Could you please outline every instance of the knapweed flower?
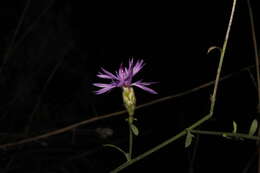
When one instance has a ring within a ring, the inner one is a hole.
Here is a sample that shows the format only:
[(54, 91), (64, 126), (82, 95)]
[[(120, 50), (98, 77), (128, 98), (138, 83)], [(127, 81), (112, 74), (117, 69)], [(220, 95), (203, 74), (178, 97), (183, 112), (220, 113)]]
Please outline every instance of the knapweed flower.
[(117, 87), (126, 88), (130, 88), (128, 87), (134, 86), (138, 87), (148, 92), (153, 94), (157, 94), (157, 92), (146, 86), (148, 86), (154, 83), (155, 82), (142, 82), (142, 80), (139, 80), (135, 82), (132, 82), (133, 77), (142, 69), (145, 64), (144, 64), (143, 60), (138, 60), (134, 65), (133, 59), (130, 59), (128, 68), (124, 67), (121, 63), (119, 70), (114, 74), (108, 71), (103, 68), (101, 68), (102, 71), (97, 74), (97, 77), (105, 79), (109, 79), (112, 81), (111, 82), (107, 84), (103, 83), (94, 83), (93, 85), (102, 88), (98, 90), (97, 89), (96, 94), (102, 94), (107, 92)]
[[(103, 70), (96, 75), (100, 78), (106, 79), (110, 79), (112, 81), (111, 82), (107, 84), (103, 83), (94, 83), (93, 85), (102, 88), (98, 90), (97, 89), (96, 94), (102, 94), (107, 92), (113, 89), (114, 88), (118, 87), (122, 88), (122, 95), (124, 103), (125, 106), (128, 112), (131, 117), (133, 116), (136, 104), (136, 100), (134, 92), (132, 86), (135, 86), (140, 88), (148, 92), (153, 94), (157, 94), (157, 92), (146, 86), (148, 86), (154, 83), (155, 82), (142, 82), (142, 80), (139, 80), (135, 82), (132, 82), (133, 77), (143, 68), (144, 64), (143, 60), (139, 60), (134, 65), (134, 62), (132, 58), (131, 60), (130, 58), (128, 67), (125, 67), (121, 64), (119, 69), (114, 75), (103, 68), (100, 70)], [(132, 117), (129, 121), (133, 121)]]

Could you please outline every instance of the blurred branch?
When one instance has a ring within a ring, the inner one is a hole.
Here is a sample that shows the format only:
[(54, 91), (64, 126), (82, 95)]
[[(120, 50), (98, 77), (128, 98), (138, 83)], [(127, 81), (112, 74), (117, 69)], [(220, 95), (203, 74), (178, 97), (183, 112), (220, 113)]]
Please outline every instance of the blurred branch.
[(24, 21), (24, 19), (26, 15), (26, 13), (31, 3), (31, 0), (27, 0), (26, 4), (25, 5), (24, 9), (21, 16), (19, 20), (16, 28), (15, 29), (14, 34), (9, 45), (5, 54), (3, 58), (3, 60), (2, 64), (0, 68), (0, 75), (2, 72), (3, 68), (6, 64), (9, 57), (9, 55), (11, 52), (13, 48), (13, 46), (15, 42), (15, 40), (23, 23)]
[(38, 97), (35, 105), (31, 114), (30, 114), (27, 127), (25, 129), (25, 134), (28, 134), (30, 129), (30, 126), (33, 121), (34, 116), (38, 109), (41, 104), (42, 98), (46, 91), (51, 81), (59, 68), (63, 62), (66, 55), (71, 49), (74, 45), (73, 41), (66, 49), (63, 53), (61, 58), (58, 61), (51, 72), (46, 81), (41, 91), (41, 92)]
[(258, 157), (257, 156), (257, 152), (258, 151), (254, 152), (248, 161), (242, 172), (243, 173), (248, 173), (249, 170), (252, 165), (253, 164), (255, 160), (258, 160), (254, 158)]
[(25, 39), (28, 35), (28, 34), (32, 32), (33, 30), (37, 25), (42, 17), (46, 15), (47, 13), (51, 8), (55, 0), (51, 0), (47, 7), (43, 9), (39, 16), (38, 16), (26, 30), (20, 38), (21, 39), (17, 40), (16, 44), (14, 45), (14, 49), (16, 49)]
[[(259, 61), (259, 57), (257, 48), (257, 44), (256, 37), (255, 28), (253, 12), (252, 7), (250, 1), (251, 0), (247, 0), (247, 3), (249, 15), (251, 28), (252, 39), (254, 48), (255, 59), (256, 67), (256, 76), (258, 96), (258, 104), (257, 109), (258, 117), (260, 113), (260, 78)], [(258, 173), (260, 173), (260, 144), (258, 140), (256, 144), (257, 144), (258, 156)], [(258, 128), (258, 136), (260, 136), (260, 128)], [(259, 117), (258, 118), (258, 123), (259, 121)]]
[[(9, 47), (11, 47), (8, 49), (13, 49), (13, 50), (17, 49), (25, 39), (28, 35), (28, 34), (32, 32), (33, 30), (37, 25), (42, 17), (45, 16), (52, 6), (55, 0), (52, 0), (48, 5), (35, 20), (26, 30), (20, 37), (16, 42), (17, 43), (11, 43)], [(10, 101), (6, 103), (4, 104), (6, 105), (1, 105), (0, 109), (5, 108), (5, 107), (13, 104), (17, 99), (18, 95), (15, 97)], [(6, 65), (8, 56), (10, 56), (10, 52), (9, 54), (7, 50), (6, 54), (7, 54), (2, 63), (2, 65), (0, 69), (0, 74), (3, 69), (3, 66)], [(13, 37), (16, 37), (16, 33)], [(0, 117), (1, 120), (3, 118), (1, 117)], [(7, 112), (6, 116), (8, 114)]]
[(257, 47), (256, 35), (255, 30), (254, 18), (252, 9), (251, 5), (250, 0), (247, 0), (247, 2), (249, 13), (251, 28), (252, 39), (254, 48), (255, 59), (256, 65), (256, 73), (257, 77), (258, 93), (258, 103), (259, 103), (258, 107), (260, 110), (260, 78), (259, 61), (259, 57)]
[(253, 84), (257, 91), (255, 92), (258, 92), (258, 89), (256, 80), (252, 72), (253, 71), (248, 70), (248, 72)]

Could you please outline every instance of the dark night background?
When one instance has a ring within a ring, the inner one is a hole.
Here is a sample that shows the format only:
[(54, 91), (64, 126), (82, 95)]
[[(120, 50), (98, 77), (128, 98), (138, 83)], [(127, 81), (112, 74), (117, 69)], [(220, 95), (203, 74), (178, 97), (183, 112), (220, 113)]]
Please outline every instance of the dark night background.
[[(136, 78), (142, 78), (146, 81), (159, 81), (151, 87), (160, 93), (155, 96), (136, 88), (137, 103), (140, 104), (184, 91), (214, 80), (219, 58), (219, 52), (215, 50), (207, 55), (208, 48), (212, 46), (222, 46), (231, 10), (232, 1), (222, 1), (214, 0), (197, 2), (177, 1), (172, 4), (164, 2), (134, 3), (130, 1), (122, 3), (100, 3), (92, 4), (81, 1), (60, 0), (12, 0), (0, 2), (0, 130), (0, 143), (3, 144), (16, 141), (57, 129), (97, 116), (123, 109), (120, 89), (115, 89), (110, 93), (98, 96), (93, 93), (96, 88), (91, 85), (95, 82), (102, 82), (95, 77), (101, 66), (112, 72), (118, 68), (121, 62), (128, 62), (128, 58), (144, 59), (146, 65)], [(69, 173), (92, 172), (108, 172), (124, 162), (124, 158), (116, 149), (104, 148), (102, 144), (114, 144), (126, 149), (128, 144), (128, 129), (125, 114), (78, 127), (74, 130), (22, 145), (0, 150), (0, 173), (14, 173), (19, 172), (36, 173)], [(238, 2), (222, 72), (222, 76), (232, 73), (236, 74), (220, 84), (214, 118), (199, 128), (207, 130), (232, 131), (232, 120), (237, 122), (239, 132), (247, 132), (253, 119), (257, 117), (256, 111), (257, 101), (257, 91), (249, 72), (239, 70), (255, 64), (250, 24), (246, 0), (238, 0)], [(236, 141), (214, 136), (196, 136), (192, 146), (187, 149), (184, 148), (184, 137), (129, 167), (121, 172), (144, 172), (157, 169), (161, 172), (192, 172), (190, 163), (193, 158), (194, 148), (196, 148), (196, 155), (193, 167), (195, 173), (208, 172), (241, 172), (249, 165), (249, 172), (256, 172), (256, 141)], [(135, 140), (134, 148), (135, 156), (144, 152), (176, 134), (209, 112), (210, 98), (213, 87), (209, 87), (183, 97), (170, 100), (137, 110), (136, 114), (140, 135)], [(259, 16), (257, 12), (256, 0), (252, 0), (256, 29), (257, 40), (259, 40)], [(113, 135), (104, 138), (97, 129), (113, 129)], [(250, 72), (255, 76), (255, 69), (251, 67)]]

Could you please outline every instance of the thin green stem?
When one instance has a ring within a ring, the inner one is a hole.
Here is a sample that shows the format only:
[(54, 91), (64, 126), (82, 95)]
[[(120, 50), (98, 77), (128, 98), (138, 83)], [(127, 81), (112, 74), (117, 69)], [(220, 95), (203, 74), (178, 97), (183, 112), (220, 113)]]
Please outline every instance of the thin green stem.
[(224, 58), (227, 44), (232, 23), (236, 5), (236, 1), (238, 0), (234, 0), (233, 3), (232, 9), (228, 26), (223, 46), (220, 57), (219, 65), (218, 66), (216, 78), (214, 87), (213, 94), (211, 99), (211, 103), (210, 110), (209, 114), (205, 116), (186, 129), (185, 129), (176, 135), (165, 141), (153, 148), (140, 155), (133, 159), (120, 165), (120, 166), (115, 169), (110, 172), (112, 173), (116, 173), (120, 171), (138, 161), (142, 159), (156, 151), (157, 151), (171, 143), (175, 141), (183, 136), (187, 133), (187, 130), (192, 130), (205, 122), (213, 116), (216, 99), (216, 96), (219, 82), (220, 80), (220, 76)]
[(221, 72), (223, 64), (223, 62), (225, 54), (228, 41), (230, 33), (232, 23), (235, 10), (236, 5), (236, 1), (238, 0), (234, 0), (233, 2), (232, 9), (229, 22), (227, 30), (225, 37), (225, 38), (222, 49), (221, 48), (221, 53), (218, 67), (217, 72), (216, 79), (214, 87), (213, 94), (211, 100), (212, 98), (212, 103), (210, 109), (210, 113), (213, 115), (215, 104), (216, 96), (218, 88), (218, 84), (220, 79)]
[(129, 160), (129, 157), (127, 153), (119, 147), (115, 146), (117, 145), (110, 144), (106, 144), (102, 146), (106, 147), (110, 147), (113, 148), (117, 150), (123, 154), (125, 156), (126, 160)]
[(241, 133), (224, 132), (218, 131), (212, 131), (196, 130), (191, 130), (192, 133), (200, 134), (205, 135), (223, 136), (224, 135), (228, 137), (240, 138), (254, 140), (258, 140), (256, 141), (260, 140), (260, 137), (258, 136), (252, 136), (247, 134)]
[(133, 148), (133, 132), (131, 128), (131, 124), (132, 124), (129, 120), (129, 160), (133, 159), (132, 158)]
[(192, 129), (197, 127), (206, 121), (210, 118), (211, 118), (210, 114), (207, 115), (203, 117), (203, 118), (196, 122), (191, 126), (186, 129), (185, 129), (173, 137), (163, 142), (155, 147), (140, 155), (129, 161), (124, 163), (112, 171), (110, 172), (112, 173), (116, 173), (131, 165), (136, 162), (157, 151), (180, 138), (185, 135), (186, 135), (187, 131), (187, 129), (192, 130)]

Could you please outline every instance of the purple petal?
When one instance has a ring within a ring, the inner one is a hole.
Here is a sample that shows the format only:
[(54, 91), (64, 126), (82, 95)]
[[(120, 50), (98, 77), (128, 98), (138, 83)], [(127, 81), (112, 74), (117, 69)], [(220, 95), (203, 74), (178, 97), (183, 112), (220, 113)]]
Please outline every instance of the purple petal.
[(102, 88), (112, 87), (116, 86), (112, 83), (110, 84), (98, 83), (93, 83), (94, 86)]
[(129, 66), (132, 66), (133, 64), (133, 58), (129, 59)]
[(132, 58), (130, 59), (129, 60), (129, 65), (127, 70), (126, 68), (126, 72), (127, 74), (125, 79), (128, 85), (130, 85), (132, 81), (133, 73), (133, 58)]
[(99, 94), (103, 94), (103, 93), (107, 92), (116, 87), (114, 83), (110, 84), (96, 83), (92, 84), (97, 87), (103, 88), (96, 91), (94, 92), (99, 95)]
[(137, 81), (137, 82), (130, 84), (133, 86), (139, 87), (140, 88), (150, 93), (155, 94), (159, 94), (157, 92), (150, 88), (146, 87), (146, 85), (149, 85), (153, 83), (151, 82), (143, 82)]
[(125, 72), (125, 68), (124, 70), (123, 64), (121, 64), (117, 74), (117, 78), (120, 80), (124, 80)]
[(108, 71), (103, 68), (101, 68), (103, 72), (103, 73), (100, 72), (97, 76), (101, 78), (110, 79), (117, 79), (117, 77), (115, 75)]
[(144, 65), (143, 60), (138, 60), (140, 61), (137, 61), (133, 68), (133, 76), (139, 72), (143, 67), (145, 64)]
[(148, 86), (149, 85), (159, 83), (157, 82), (142, 82), (142, 80), (139, 80), (134, 83), (145, 85), (143, 86)]
[(111, 76), (104, 74), (100, 73), (96, 75), (98, 76), (97, 77), (105, 79), (112, 79)]
[(103, 88), (94, 92), (98, 95), (99, 95), (107, 92), (111, 90), (113, 88)]
[(142, 82), (142, 80), (132, 83), (132, 80), (133, 76), (137, 74), (143, 67), (145, 65), (143, 60), (139, 60), (135, 62), (133, 58), (129, 59), (128, 67), (124, 66), (125, 65), (121, 64), (119, 70), (118, 69), (115, 73), (115, 75), (108, 71), (103, 68), (101, 68), (101, 73), (100, 71), (97, 75), (97, 77), (105, 79), (109, 79), (113, 81), (109, 84), (99, 83), (94, 83), (93, 85), (100, 88), (100, 89), (96, 91), (96, 94), (102, 94), (111, 90), (116, 87), (122, 87), (135, 86), (140, 88), (148, 92), (153, 94), (157, 94), (157, 92), (146, 86), (148, 86), (157, 82)]
[(132, 58), (128, 60), (130, 61), (129, 62), (128, 71), (132, 71), (133, 69), (133, 58)]

